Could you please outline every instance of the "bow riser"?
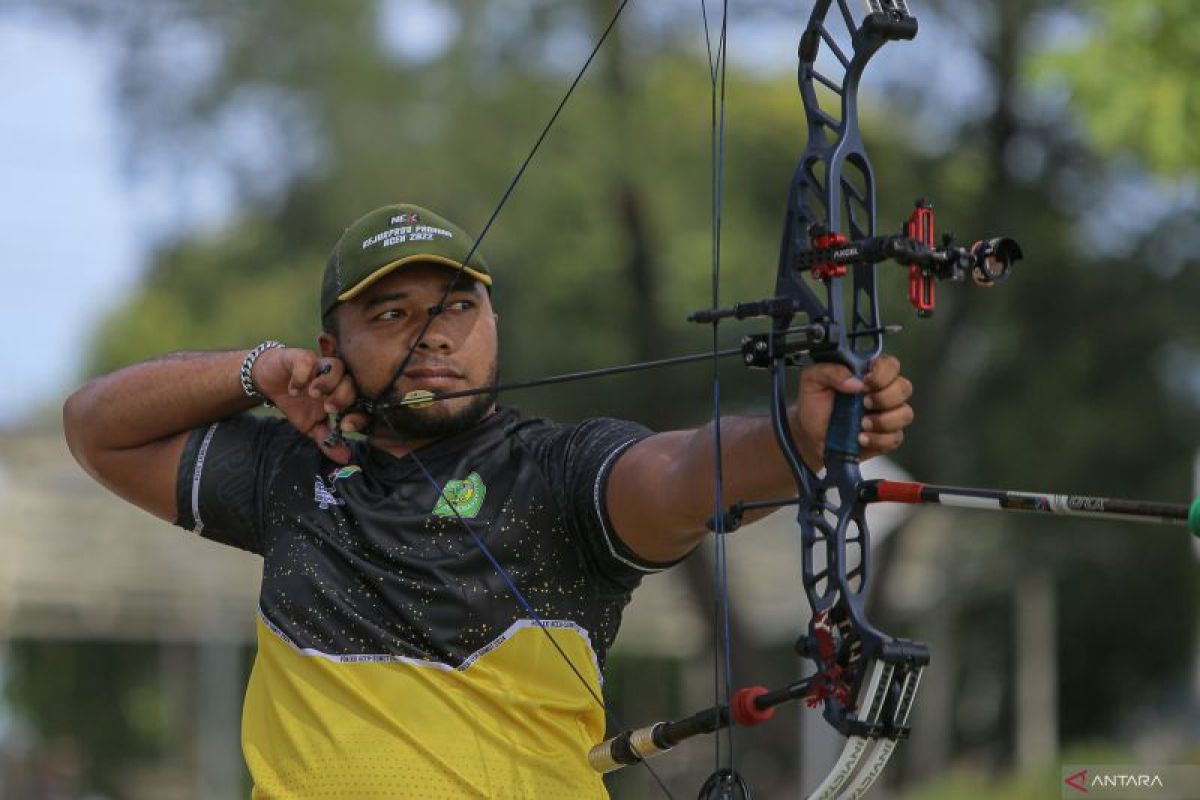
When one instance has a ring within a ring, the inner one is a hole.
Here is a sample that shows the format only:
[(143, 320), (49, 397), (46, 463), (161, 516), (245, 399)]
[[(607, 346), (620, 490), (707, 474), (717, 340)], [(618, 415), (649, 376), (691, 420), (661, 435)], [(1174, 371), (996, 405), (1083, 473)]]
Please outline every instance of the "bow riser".
[[(807, 253), (864, 240), (875, 235), (876, 213), (875, 180), (859, 127), (857, 98), (860, 76), (873, 55), (889, 40), (915, 36), (915, 19), (896, 16), (884, 25), (874, 13), (856, 27), (844, 0), (837, 4), (854, 50), (847, 56), (825, 23), (833, 0), (821, 0), (815, 6), (799, 49), (798, 81), (808, 124), (808, 143), (792, 176), (777, 274), (776, 295), (793, 299), (795, 312), (829, 328), (825, 343), (811, 351), (813, 360), (842, 363), (862, 379), (884, 346), (874, 263), (863, 261), (798, 269)], [(797, 517), (801, 531), (803, 583), (814, 615), (801, 650), (829, 680), (823, 699), (826, 719), (845, 733), (875, 732), (890, 694), (896, 664), (890, 662), (882, 675), (869, 668), (892, 640), (867, 622), (864, 607), (870, 569), (870, 535), (858, 489), (861, 484), (858, 437), (864, 412), (861, 396), (838, 396), (824, 447), (825, 474), (817, 476), (799, 457), (787, 423), (786, 365), (780, 351), (794, 317), (787, 315), (773, 318), (772, 413), (776, 435), (802, 492)], [(845, 70), (838, 83), (816, 69), (822, 43)], [(820, 625), (836, 625), (839, 640), (834, 648), (820, 647)], [(823, 108), (821, 86), (831, 91), (841, 104), (837, 117)], [(853, 774), (857, 758), (846, 766), (845, 780)], [(841, 783), (836, 781), (824, 788), (837, 792)]]

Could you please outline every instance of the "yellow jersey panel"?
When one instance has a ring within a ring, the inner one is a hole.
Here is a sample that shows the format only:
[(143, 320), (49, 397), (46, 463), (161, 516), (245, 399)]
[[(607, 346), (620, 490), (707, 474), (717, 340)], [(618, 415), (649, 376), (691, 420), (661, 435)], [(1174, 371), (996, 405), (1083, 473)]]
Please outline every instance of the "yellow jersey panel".
[(549, 633), (599, 698), (599, 671), (586, 632), (570, 623), (548, 622), (545, 632), (532, 621), (520, 621), (459, 667), (398, 657), (331, 655), (297, 649), (260, 619), (258, 625), (259, 650), (248, 686), (243, 724), (243, 749), (254, 783), (253, 800), (337, 800), (465, 798), (607, 798), (601, 778), (586, 764), (586, 751), (604, 736), (603, 712), (548, 640)]

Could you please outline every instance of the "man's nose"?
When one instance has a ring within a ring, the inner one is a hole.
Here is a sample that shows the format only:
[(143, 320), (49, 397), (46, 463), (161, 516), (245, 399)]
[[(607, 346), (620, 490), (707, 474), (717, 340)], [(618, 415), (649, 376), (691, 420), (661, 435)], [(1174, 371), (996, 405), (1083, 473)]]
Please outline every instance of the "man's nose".
[(422, 350), (451, 350), (453, 346), (453, 340), (445, 334), (437, 330), (436, 322), (435, 325), (431, 326), (420, 340), (417, 347)]
[(450, 350), (453, 345), (453, 340), (447, 335), (444, 321), (438, 318), (443, 314), (443, 307), (439, 305), (429, 307), (426, 311), (428, 317), (425, 335), (421, 337), (418, 343), (421, 350)]

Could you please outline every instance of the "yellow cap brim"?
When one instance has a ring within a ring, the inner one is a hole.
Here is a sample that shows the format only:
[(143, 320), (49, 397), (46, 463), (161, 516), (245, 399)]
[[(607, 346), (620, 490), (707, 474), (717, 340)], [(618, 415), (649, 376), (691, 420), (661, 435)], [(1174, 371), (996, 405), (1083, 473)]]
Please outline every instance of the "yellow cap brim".
[(417, 254), (405, 257), (384, 265), (373, 272), (353, 287), (337, 296), (337, 301), (342, 302), (352, 300), (376, 282), (402, 266), (414, 263), (429, 263), (445, 266), (462, 271), (474, 279), (489, 287), (493, 284), (491, 277), (487, 274), (448, 258), (442, 256)]

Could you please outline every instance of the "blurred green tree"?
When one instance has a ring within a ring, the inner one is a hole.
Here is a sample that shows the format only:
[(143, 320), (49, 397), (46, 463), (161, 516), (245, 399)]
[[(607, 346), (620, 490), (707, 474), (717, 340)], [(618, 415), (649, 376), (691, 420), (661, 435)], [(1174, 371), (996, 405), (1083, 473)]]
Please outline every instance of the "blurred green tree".
[[(1160, 173), (1191, 172), (1198, 159), (1185, 125), (1193, 106), (1183, 0), (1088, 7), (1104, 21), (1065, 44), (1040, 37), (1048, 15), (1073, 13), (1074, 6), (1047, 1), (982, 0), (975, 4), (931, 3), (923, 35), (868, 77), (867, 135), (881, 193), (881, 230), (900, 222), (918, 193), (935, 198), (943, 230), (1018, 236), (1028, 255), (1015, 279), (994, 293), (944, 286), (937, 316), (892, 341), (917, 387), (918, 420), (897, 459), (924, 480), (1183, 499), (1187, 495), (1197, 422), (1197, 342), (1190, 318), (1198, 281), (1185, 231), (1195, 228), (1195, 209), (1182, 206), (1111, 237), (1130, 174), (1105, 168), (1110, 151), (1133, 147)], [(419, 27), (408, 4), (201, 0), (151, 5), (62, 0), (54, 11), (121, 42), (120, 99), (128, 116), (131, 163), (217, 166), (236, 178), (236, 211), (215, 231), (182, 230), (155, 253), (141, 289), (99, 329), (88, 371), (96, 374), (166, 350), (245, 346), (268, 336), (306, 343), (316, 335), (316, 285), (327, 251), (346, 223), (368, 208), (402, 198), (428, 204), (478, 233), (555, 103), (609, 2), (437, 2), (445, 38), (415, 45), (397, 32)], [(694, 5), (679, 2), (630, 18), (565, 112), (482, 248), (496, 267), (505, 377), (519, 378), (705, 348), (708, 338), (680, 321), (709, 300), (709, 94), (703, 51), (694, 44)], [(1035, 563), (1053, 564), (1061, 589), (1062, 732), (1066, 740), (1111, 729), (1184, 685), (1196, 622), (1197, 581), (1186, 534), (1019, 518), (970, 547), (949, 542), (942, 555), (949, 604), (961, 597), (962, 663), (1009, 672), (980, 628), (1008, 608), (1005, 579)], [(726, 301), (769, 294), (787, 183), (805, 134), (791, 77), (738, 68), (731, 73), (722, 259)], [(696, 424), (708, 414), (708, 373), (699, 368), (677, 372), (668, 394), (654, 378), (617, 379), (509, 398), (530, 412), (572, 419), (601, 412), (663, 427)], [(743, 675), (789, 674), (795, 665), (785, 656), (757, 651), (741, 618), (734, 627)], [(723, 385), (729, 409), (762, 409), (763, 380), (730, 367)], [(1076, 81), (1069, 104), (1047, 103), (1024, 79), (1037, 69)], [(886, 316), (905, 321), (901, 269), (884, 286)], [(781, 722), (754, 745), (787, 751), (796, 726)], [(17, 694), (16, 702), (34, 719), (46, 711), (38, 695)], [(1078, 139), (1070, 120), (1080, 112), (1099, 147)], [(624, 719), (640, 719), (637, 698), (617, 698)], [(1000, 577), (985, 591), (970, 579), (987, 573)], [(757, 3), (754, 12), (774, 21), (775, 4)], [(786, 22), (799, 32), (802, 20), (788, 2)], [(973, 90), (963, 95), (961, 75), (977, 75)], [(1002, 722), (989, 741), (1005, 740)]]
[(1071, 105), (1083, 121), (1089, 138), (1100, 152), (1110, 155), (1133, 153), (1155, 173), (1169, 178), (1194, 177), (1200, 161), (1200, 146), (1193, 132), (1200, 121), (1200, 88), (1194, 78), (1200, 66), (1200, 25), (1194, 3), (1184, 0), (1156, 0), (1132, 4), (1111, 1), (1080, 4), (1081, 29), (1064, 45), (1033, 64), (1035, 75), (1062, 84), (1069, 93)]

